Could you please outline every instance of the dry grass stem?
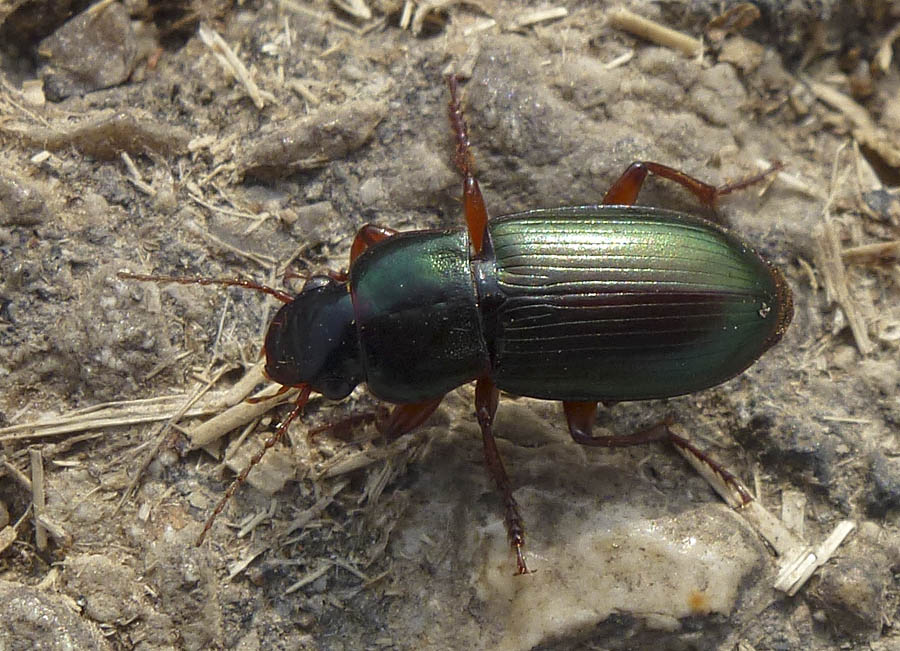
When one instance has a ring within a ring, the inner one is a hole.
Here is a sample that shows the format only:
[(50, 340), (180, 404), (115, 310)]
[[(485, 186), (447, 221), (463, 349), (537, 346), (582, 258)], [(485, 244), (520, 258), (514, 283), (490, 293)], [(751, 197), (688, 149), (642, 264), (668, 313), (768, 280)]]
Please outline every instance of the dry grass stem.
[(276, 406), (293, 400), (297, 394), (297, 390), (293, 389), (275, 397), (281, 389), (281, 385), (271, 384), (270, 386), (256, 394), (253, 399), (263, 399), (255, 403), (242, 402), (231, 407), (189, 431), (188, 435), (194, 447), (202, 447), (217, 440), (229, 432), (245, 425), (259, 416)]
[(230, 369), (226, 366), (221, 369), (206, 383), (196, 388), (195, 390), (158, 430), (150, 439), (155, 441), (153, 447), (145, 456), (140, 466), (122, 495), (117, 505), (116, 510), (120, 508), (136, 488), (147, 468), (160, 451), (170, 429), (174, 427), (197, 401), (210, 390), (213, 385)]
[(260, 360), (247, 370), (247, 372), (235, 384), (221, 395), (221, 406), (226, 407), (230, 407), (240, 403), (247, 398), (256, 386), (260, 383), (266, 381), (262, 373), (265, 364), (265, 360)]
[(608, 11), (607, 20), (611, 26), (657, 44), (680, 52), (689, 57), (701, 56), (703, 47), (700, 40), (633, 13), (623, 8)]
[(821, 274), (824, 286), (830, 299), (841, 307), (853, 334), (857, 347), (864, 356), (874, 350), (874, 346), (869, 337), (866, 323), (859, 305), (852, 295), (848, 282), (841, 254), (841, 249), (836, 227), (830, 220), (817, 228), (814, 239), (816, 245), (815, 262)]
[(883, 242), (857, 246), (848, 248), (842, 250), (841, 255), (844, 261), (851, 264), (867, 264), (871, 265), (888, 263), (897, 261), (900, 257), (900, 240), (892, 240), (894, 241)]
[(807, 79), (805, 82), (816, 97), (833, 108), (837, 110), (847, 118), (851, 124), (853, 137), (861, 143), (869, 147), (880, 155), (889, 166), (900, 169), (900, 143), (891, 137), (890, 133), (877, 125), (870, 115), (867, 109), (837, 89), (827, 84)]
[(131, 175), (125, 178), (135, 186), (138, 190), (151, 197), (156, 195), (156, 191), (148, 184), (144, 181), (140, 172), (128, 153), (124, 151), (119, 155)]
[(409, 28), (410, 22), (413, 14), (414, 6), (413, 0), (405, 0), (399, 22), (399, 26), (401, 30), (405, 30)]
[(268, 547), (258, 547), (249, 552), (244, 558), (231, 564), (230, 565), (227, 580), (230, 581), (237, 577), (255, 560), (269, 549)]
[(315, 570), (308, 573), (290, 586), (284, 591), (284, 595), (286, 596), (301, 589), (303, 587), (315, 581), (329, 571), (334, 565), (326, 561)]
[(603, 67), (607, 70), (612, 70), (626, 64), (634, 58), (635, 54), (635, 50), (632, 49), (622, 54), (608, 62), (603, 64)]
[(839, 523), (825, 541), (816, 547), (808, 547), (795, 554), (793, 561), (783, 566), (775, 585), (776, 589), (786, 592), (790, 596), (795, 595), (811, 576), (814, 572), (831, 558), (839, 546), (856, 527), (855, 523), (845, 520)]
[[(726, 482), (704, 462), (679, 446), (675, 446), (678, 451), (698, 472), (735, 512), (742, 516), (772, 548), (781, 560), (781, 566), (774, 587), (793, 596), (801, 588), (817, 569), (830, 558), (844, 539), (855, 527), (855, 523), (843, 520), (822, 544), (814, 548), (803, 539), (803, 506), (798, 499), (791, 503), (791, 493), (783, 497), (783, 512), (789, 516), (789, 522), (781, 521), (771, 513), (756, 499), (744, 504), (734, 486)], [(675, 423), (671, 430), (686, 439), (684, 428)]]
[(333, 486), (329, 488), (327, 493), (321, 497), (310, 507), (300, 512), (292, 519), (284, 533), (285, 536), (305, 527), (316, 518), (333, 502), (335, 498), (350, 482), (345, 480), (337, 483)]
[(839, 162), (842, 154), (849, 144), (847, 140), (835, 153), (833, 160), (829, 194), (822, 210), (823, 222), (814, 232), (815, 262), (821, 276), (829, 300), (838, 304), (847, 320), (858, 349), (864, 355), (871, 353), (875, 348), (868, 335), (868, 330), (861, 303), (851, 290), (841, 253), (841, 246), (837, 225), (831, 215), (831, 208), (847, 174), (841, 174)]
[(278, 4), (282, 9), (327, 23), (346, 31), (350, 32), (355, 35), (359, 35), (361, 32), (356, 26), (328, 15), (308, 8), (293, 0), (279, 0)]
[(553, 8), (543, 9), (524, 12), (516, 16), (513, 21), (513, 29), (522, 28), (543, 22), (547, 22), (568, 16), (568, 10), (564, 7), (557, 7)]
[(286, 80), (286, 86), (295, 92), (312, 106), (316, 106), (320, 104), (321, 100), (309, 87), (308, 82), (296, 78)]
[[(143, 423), (165, 421), (178, 411), (175, 406), (185, 399), (184, 395), (157, 398), (148, 405), (146, 400), (126, 401), (121, 406), (92, 409), (86, 413), (72, 412), (61, 416), (39, 421), (10, 426), (0, 429), (0, 442), (5, 442), (40, 438), (88, 430), (134, 425)], [(215, 413), (220, 407), (206, 403), (187, 411), (181, 417), (199, 417)]]
[(363, 0), (332, 0), (337, 7), (349, 14), (355, 18), (366, 21), (372, 19), (372, 12)]
[(393, 457), (406, 452), (411, 448), (420, 443), (420, 437), (413, 435), (401, 438), (387, 446), (379, 448), (369, 448), (362, 450), (350, 450), (349, 448), (339, 451), (337, 455), (323, 464), (319, 470), (318, 478), (330, 478), (349, 473), (368, 466), (376, 462)]
[(40, 522), (40, 518), (44, 515), (44, 511), (46, 504), (46, 498), (44, 488), (44, 475), (43, 460), (40, 448), (34, 447), (29, 450), (31, 473), (32, 495), (32, 506), (35, 518), (35, 544), (38, 550), (44, 551), (47, 546), (47, 530)]
[(247, 69), (242, 62), (219, 34), (205, 24), (201, 24), (198, 30), (200, 38), (214, 54), (226, 72), (232, 75), (242, 83), (258, 110), (262, 110), (266, 104), (263, 95)]

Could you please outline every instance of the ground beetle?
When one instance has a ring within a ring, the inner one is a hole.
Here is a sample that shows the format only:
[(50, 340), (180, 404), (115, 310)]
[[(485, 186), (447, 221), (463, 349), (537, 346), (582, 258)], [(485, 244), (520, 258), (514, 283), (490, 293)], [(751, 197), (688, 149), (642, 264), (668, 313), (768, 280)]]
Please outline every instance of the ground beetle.
[(487, 467), (503, 495), (507, 532), (517, 560), (517, 573), (526, 573), (523, 523), (491, 431), (500, 390), (521, 396), (562, 401), (571, 437), (582, 445), (620, 447), (668, 439), (707, 462), (727, 480), (732, 477), (662, 423), (628, 436), (591, 436), (597, 404), (678, 396), (716, 385), (742, 372), (784, 335), (793, 314), (791, 293), (781, 273), (763, 259), (744, 241), (709, 221), (685, 213), (633, 205), (648, 173), (679, 183), (710, 207), (723, 195), (760, 181), (768, 172), (717, 189), (670, 167), (651, 162), (633, 162), (605, 195), (602, 204), (535, 210), (489, 219), (474, 172), (456, 77), (450, 76), (449, 116), (456, 143), (454, 162), (464, 178), (464, 207), (467, 229), (403, 232), (371, 225), (362, 226), (352, 245), (349, 271), (311, 276), (298, 296), (247, 281), (118, 274), (129, 279), (240, 286), (265, 292), (284, 302), (265, 336), (266, 374), (275, 383), (300, 389), (293, 409), (270, 440), (228, 490), (205, 526), (201, 539), (236, 488), (264, 452), (278, 441), (314, 391), (332, 400), (344, 399), (362, 381), (375, 397), (396, 405), (377, 420), (378, 429), (389, 440), (414, 430), (432, 414), (448, 391), (475, 380), (475, 410), (482, 433)]

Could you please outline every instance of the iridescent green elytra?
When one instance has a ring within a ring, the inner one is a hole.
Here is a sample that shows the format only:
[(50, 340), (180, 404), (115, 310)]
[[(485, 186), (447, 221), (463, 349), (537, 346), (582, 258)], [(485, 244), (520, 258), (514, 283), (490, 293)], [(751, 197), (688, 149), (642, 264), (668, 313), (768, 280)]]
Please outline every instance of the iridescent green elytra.
[(621, 401), (676, 396), (716, 385), (743, 371), (782, 336), (792, 315), (790, 294), (781, 275), (740, 239), (710, 222), (681, 213), (645, 207), (599, 205), (532, 211), (493, 219), (488, 225), (489, 243), (479, 258), (470, 261), (465, 231), (430, 231), (400, 234), (361, 255), (351, 270), (350, 283), (367, 385), (376, 396), (399, 404), (438, 397), (454, 387), (489, 373), (500, 390), (541, 399)]

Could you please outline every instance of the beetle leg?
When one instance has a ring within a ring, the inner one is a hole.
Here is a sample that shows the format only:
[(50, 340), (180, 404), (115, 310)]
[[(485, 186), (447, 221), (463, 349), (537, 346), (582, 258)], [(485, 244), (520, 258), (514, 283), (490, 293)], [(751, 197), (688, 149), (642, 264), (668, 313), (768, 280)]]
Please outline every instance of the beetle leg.
[[(275, 399), (294, 388), (294, 387), (287, 385), (281, 385), (275, 393), (267, 396), (251, 397), (246, 398), (245, 402), (249, 404), (256, 404)], [(265, 350), (263, 347), (260, 354), (260, 357), (264, 356)]]
[(505, 510), (505, 521), (509, 542), (516, 552), (517, 574), (520, 575), (529, 573), (524, 558), (525, 530), (523, 521), (512, 493), (512, 487), (501, 458), (492, 433), (492, 423), (498, 404), (499, 392), (490, 377), (482, 377), (476, 382), (475, 396), (476, 416), (482, 431), (485, 459), (488, 470), (502, 494)]
[(741, 482), (730, 472), (686, 439), (670, 431), (671, 419), (667, 419), (627, 436), (591, 436), (596, 413), (596, 402), (562, 402), (572, 438), (581, 445), (610, 448), (631, 446), (660, 441), (667, 441), (698, 459), (721, 477), (724, 482), (732, 486), (737, 492), (744, 505), (753, 499)]
[(393, 228), (379, 226), (367, 223), (362, 226), (357, 233), (351, 246), (350, 259), (350, 265), (370, 246), (394, 235), (399, 232)]
[(327, 432), (332, 437), (344, 440), (348, 440), (353, 430), (365, 425), (387, 420), (389, 413), (386, 407), (380, 406), (377, 408), (358, 413), (352, 414), (338, 421), (330, 422), (310, 429), (307, 433), (307, 437), (309, 441), (313, 441), (319, 436)]
[[(350, 266), (368, 248), (373, 245), (398, 233), (400, 231), (387, 227), (378, 226), (366, 223), (357, 232), (351, 245), (350, 258)], [(342, 270), (338, 271), (328, 270), (324, 274), (338, 282), (345, 283), (349, 281), (349, 272)]]
[(597, 402), (586, 402), (564, 401), (563, 406), (570, 433), (574, 441), (582, 445), (600, 447), (624, 447), (658, 441), (669, 438), (668, 423), (664, 421), (658, 424), (627, 436), (591, 436), (596, 416)]
[(689, 441), (671, 431), (668, 421), (664, 421), (655, 427), (662, 426), (665, 430), (667, 435), (666, 437), (672, 444), (698, 459), (719, 476), (724, 482), (732, 487), (737, 493), (741, 501), (741, 506), (747, 505), (754, 499), (740, 480), (733, 474), (705, 453), (696, 447)]
[(470, 148), (467, 125), (464, 118), (460, 101), (458, 80), (455, 75), (449, 75), (447, 80), (450, 91), (450, 99), (448, 109), (449, 118), (456, 141), (456, 148), (454, 158), (454, 162), (463, 177), (463, 187), (464, 209), (470, 240), (476, 257), (482, 250), (488, 217), (482, 194), (474, 172), (474, 161)]
[(418, 403), (397, 404), (386, 417), (376, 418), (376, 428), (387, 440), (391, 441), (411, 431), (422, 424), (433, 413), (443, 400), (443, 396), (438, 398)]
[(338, 438), (345, 438), (354, 428), (374, 422), (376, 428), (382, 436), (391, 441), (413, 430), (422, 424), (436, 409), (442, 401), (442, 397), (428, 401), (395, 405), (390, 411), (382, 407), (351, 415), (339, 421), (329, 423), (310, 429), (307, 436), (311, 440), (326, 432)]
[(760, 182), (784, 166), (776, 161), (768, 170), (733, 183), (717, 187), (706, 183), (668, 166), (648, 161), (637, 161), (632, 163), (607, 192), (602, 202), (604, 204), (633, 205), (648, 174), (653, 174), (680, 184), (693, 194), (705, 205), (712, 208), (719, 197), (745, 188)]

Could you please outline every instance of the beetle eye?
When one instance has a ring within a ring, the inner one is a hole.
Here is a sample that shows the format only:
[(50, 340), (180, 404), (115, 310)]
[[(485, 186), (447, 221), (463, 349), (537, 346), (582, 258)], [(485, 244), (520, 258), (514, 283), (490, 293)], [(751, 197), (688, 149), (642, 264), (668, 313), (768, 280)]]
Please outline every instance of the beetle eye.
[(309, 277), (303, 285), (302, 292), (304, 292), (324, 287), (334, 282), (334, 280), (328, 276), (324, 275), (314, 275)]

